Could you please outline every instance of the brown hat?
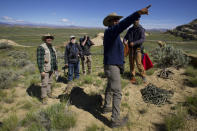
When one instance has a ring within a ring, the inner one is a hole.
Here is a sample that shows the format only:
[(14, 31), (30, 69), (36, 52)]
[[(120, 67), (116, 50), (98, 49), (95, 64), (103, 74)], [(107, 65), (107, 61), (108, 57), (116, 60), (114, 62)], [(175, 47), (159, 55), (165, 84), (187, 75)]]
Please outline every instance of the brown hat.
[(110, 20), (115, 19), (120, 19), (124, 17), (122, 16), (120, 16), (115, 13), (112, 13), (110, 14), (104, 18), (103, 23), (104, 26), (109, 26), (110, 24)]
[(48, 38), (54, 39), (54, 36), (48, 33), (48, 34), (43, 35), (42, 37), (42, 41), (45, 41), (47, 37)]

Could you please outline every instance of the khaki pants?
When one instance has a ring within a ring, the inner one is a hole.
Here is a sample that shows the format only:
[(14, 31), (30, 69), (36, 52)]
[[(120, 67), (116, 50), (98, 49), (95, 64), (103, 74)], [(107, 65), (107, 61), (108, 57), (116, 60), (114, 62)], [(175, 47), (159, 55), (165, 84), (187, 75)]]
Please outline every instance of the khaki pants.
[(144, 68), (142, 64), (142, 56), (141, 49), (139, 48), (136, 49), (138, 50), (133, 50), (133, 48), (130, 48), (130, 53), (129, 51), (130, 55), (129, 53), (130, 68), (130, 71), (133, 78), (135, 75), (135, 61), (137, 65), (137, 67), (141, 76), (144, 77), (145, 77), (145, 72)]
[(88, 74), (91, 74), (92, 70), (91, 72), (91, 66), (92, 60), (91, 55), (87, 56), (84, 56), (84, 60), (82, 57), (82, 66), (83, 74), (86, 74), (86, 71), (85, 64), (87, 64), (88, 72)]
[(114, 65), (105, 65), (104, 68), (105, 73), (107, 77), (107, 87), (105, 91), (105, 100), (104, 107), (110, 107), (111, 103), (112, 100), (112, 115), (111, 117), (112, 121), (115, 121), (119, 119), (120, 115), (120, 105), (122, 96), (121, 91), (122, 91), (121, 88), (120, 71), (119, 67)]
[(46, 73), (45, 71), (45, 77), (43, 77), (41, 76), (42, 87), (41, 90), (41, 98), (43, 98), (47, 97), (47, 94), (49, 94), (53, 91), (51, 91), (51, 87), (53, 79), (53, 72), (50, 72)]

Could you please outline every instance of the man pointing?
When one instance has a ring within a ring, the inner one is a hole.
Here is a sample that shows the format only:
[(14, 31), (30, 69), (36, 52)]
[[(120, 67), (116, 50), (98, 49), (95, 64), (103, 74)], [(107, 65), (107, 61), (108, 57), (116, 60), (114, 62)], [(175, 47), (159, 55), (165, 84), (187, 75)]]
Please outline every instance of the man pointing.
[[(126, 18), (121, 21), (118, 21), (123, 17), (121, 16), (120, 16), (115, 13), (110, 14), (106, 17), (104, 18), (103, 22), (104, 26), (108, 27), (105, 31), (104, 35), (104, 39), (103, 43), (104, 47), (104, 71), (107, 77), (107, 82), (108, 80), (107, 87), (105, 93), (105, 100), (103, 108), (103, 113), (105, 113), (112, 112), (111, 121), (111, 127), (113, 128), (123, 126), (126, 124), (128, 119), (120, 119), (120, 104), (122, 95), (121, 92), (121, 86), (120, 73), (122, 73), (124, 60), (124, 54), (123, 43), (122, 43), (120, 38), (120, 34), (138, 19), (139, 19), (141, 15), (148, 14), (148, 9), (150, 6), (147, 7), (142, 9), (132, 14)], [(112, 109), (110, 105), (111, 103), (111, 98), (112, 100)]]

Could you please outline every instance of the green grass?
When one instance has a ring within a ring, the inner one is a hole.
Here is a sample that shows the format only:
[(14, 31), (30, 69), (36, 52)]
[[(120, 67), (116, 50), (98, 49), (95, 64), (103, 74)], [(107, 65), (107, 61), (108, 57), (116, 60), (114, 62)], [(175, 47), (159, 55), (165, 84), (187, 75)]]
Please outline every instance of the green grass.
[(25, 101), (22, 107), (21, 106), (22, 109), (31, 110), (34, 106), (34, 104), (33, 104), (29, 101)]
[[(76, 124), (76, 118), (75, 114), (74, 114), (70, 111), (65, 111), (65, 105), (63, 104), (54, 104), (56, 105), (52, 105), (52, 106), (38, 112), (31, 112), (27, 113), (26, 117), (25, 117), (21, 123), (22, 123), (22, 125), (30, 130), (30, 129), (32, 130), (37, 127), (34, 125), (38, 125), (39, 130), (40, 129), (43, 129), (48, 127), (49, 128), (52, 130), (69, 130), (69, 128), (74, 127)], [(42, 122), (45, 121), (45, 124)], [(47, 122), (47, 126), (46, 125)]]
[(188, 66), (185, 71), (185, 75), (186, 75), (189, 77), (187, 78), (189, 82), (191, 85), (191, 86), (196, 87), (197, 87), (197, 69), (191, 66)]
[(197, 69), (192, 66), (188, 66), (185, 71), (185, 74), (188, 76), (193, 77), (197, 77)]
[(87, 75), (86, 78), (85, 76), (83, 80), (84, 84), (92, 84), (94, 81), (94, 79), (92, 75)]
[(7, 96), (7, 92), (3, 91), (5, 90), (0, 89), (0, 102), (4, 100), (4, 98), (8, 97)]
[(126, 91), (125, 96), (129, 96), (129, 92), (127, 92)]
[(121, 107), (125, 108), (130, 109), (130, 107), (128, 103), (122, 102), (121, 105)]
[(8, 117), (9, 118), (4, 119), (2, 123), (4, 124), (2, 125), (4, 126), (0, 127), (0, 131), (12, 131), (16, 129), (19, 123), (18, 117), (14, 114)]
[(3, 99), (4, 102), (9, 104), (14, 103), (16, 97), (15, 93), (15, 89), (12, 89), (9, 93), (9, 95), (6, 95)]
[(183, 129), (185, 124), (186, 119), (185, 118), (186, 114), (184, 110), (180, 109), (177, 111), (177, 113), (166, 116), (164, 120), (166, 127), (168, 131), (174, 131), (179, 129)]
[(25, 117), (21, 122), (22, 127), (23, 126), (27, 126), (32, 123), (35, 122), (37, 123), (37, 116), (36, 112), (31, 111), (27, 113)]
[(142, 78), (140, 77), (142, 76), (138, 76), (134, 77), (136, 78), (136, 85), (141, 85), (143, 82)]
[(121, 79), (121, 86), (123, 90), (129, 83), (129, 81), (127, 80)]
[(63, 45), (63, 41), (64, 42), (68, 41), (70, 36), (73, 35), (75, 35), (79, 40), (79, 38), (84, 36), (85, 34), (83, 33), (87, 33), (90, 37), (91, 38), (95, 37), (99, 32), (104, 32), (104, 30), (102, 29), (69, 29), (43, 28), (37, 28), (25, 27), (27, 28), (19, 27), (4, 27), (0, 26), (0, 39), (7, 39), (12, 40), (20, 44), (30, 46), (37, 46), (42, 43), (41, 38), (42, 35), (48, 33), (55, 35), (54, 45)]
[(29, 126), (31, 127), (27, 127), (29, 128), (25, 130), (27, 131), (46, 131), (46, 129), (39, 123), (33, 123)]
[(154, 74), (154, 72), (158, 69), (156, 68), (152, 68), (146, 71), (146, 75), (150, 76)]
[(97, 79), (96, 81), (95, 79), (94, 85), (98, 87), (102, 86), (102, 80)]
[(190, 96), (186, 98), (186, 103), (185, 101), (186, 104), (188, 113), (192, 116), (195, 116), (197, 119), (197, 92), (194, 96)]
[(95, 124), (91, 124), (91, 125), (86, 127), (85, 131), (104, 131), (105, 130), (104, 127), (99, 127), (99, 126)]

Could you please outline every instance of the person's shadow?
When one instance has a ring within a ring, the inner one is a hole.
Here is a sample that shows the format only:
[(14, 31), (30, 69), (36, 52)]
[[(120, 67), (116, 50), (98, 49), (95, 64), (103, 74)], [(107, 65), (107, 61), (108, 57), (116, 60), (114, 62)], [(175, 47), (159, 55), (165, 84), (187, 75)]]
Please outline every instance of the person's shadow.
[(67, 78), (63, 76), (59, 76), (57, 80), (57, 82), (58, 82), (62, 83), (67, 84), (68, 82)]
[(26, 91), (29, 96), (39, 98), (37, 99), (41, 100), (41, 86), (33, 84), (31, 84), (27, 89)]
[[(78, 87), (73, 87), (73, 89), (71, 91), (69, 99), (70, 100), (70, 104), (74, 105), (78, 108), (82, 109), (89, 112), (90, 113), (97, 119), (103, 122), (105, 125), (110, 126), (110, 121), (105, 117), (101, 114), (101, 107), (103, 99), (102, 99), (101, 95), (90, 95), (85, 93), (82, 88)], [(61, 102), (62, 101), (64, 100), (61, 100), (61, 98), (67, 98), (69, 97), (65, 95), (67, 94), (63, 94), (59, 96)]]

